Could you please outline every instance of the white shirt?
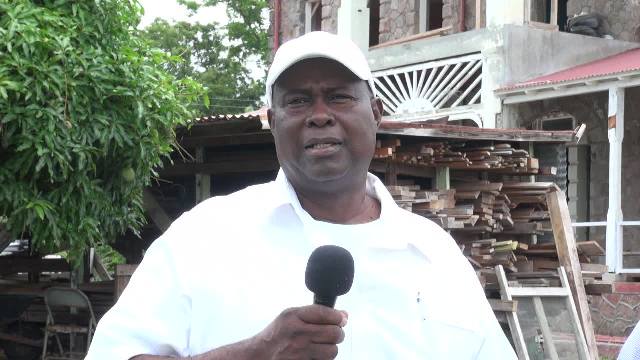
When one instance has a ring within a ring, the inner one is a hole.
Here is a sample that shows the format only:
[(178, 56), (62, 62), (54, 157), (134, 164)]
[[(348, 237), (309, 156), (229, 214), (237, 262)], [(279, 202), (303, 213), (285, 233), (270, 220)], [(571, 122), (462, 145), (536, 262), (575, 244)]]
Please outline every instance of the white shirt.
[(634, 328), (629, 336), (626, 340), (618, 355), (618, 360), (635, 360), (640, 359), (640, 322)]
[(344, 342), (339, 345), (338, 359), (488, 359), (495, 360), (516, 358), (489, 305), (472, 268), (448, 233), (427, 219), (400, 209), (382, 183), (374, 175), (368, 174), (367, 191), (381, 201), (380, 219), (365, 224), (340, 225), (315, 220), (302, 208), (292, 187), (281, 170), (275, 181), (250, 187), (230, 195), (206, 200), (176, 220), (166, 232), (152, 244), (116, 305), (100, 320), (87, 359), (127, 359), (139, 354), (172, 355), (184, 356), (201, 354), (215, 348), (251, 337), (261, 331), (286, 308), (312, 304), (313, 294), (304, 286), (304, 272), (309, 255), (318, 245), (331, 244), (342, 246), (353, 254), (355, 265), (354, 281), (350, 292), (338, 298), (336, 307), (350, 313)]

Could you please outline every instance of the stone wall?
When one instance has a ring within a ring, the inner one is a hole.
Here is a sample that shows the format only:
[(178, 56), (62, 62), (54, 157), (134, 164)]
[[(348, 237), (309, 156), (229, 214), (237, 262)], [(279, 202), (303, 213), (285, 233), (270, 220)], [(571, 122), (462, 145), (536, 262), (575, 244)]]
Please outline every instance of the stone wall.
[(627, 41), (640, 41), (640, 22), (637, 20), (640, 19), (640, 0), (617, 0), (613, 1), (593, 0), (568, 0), (567, 5), (567, 12), (569, 16), (582, 13), (597, 13), (604, 16), (607, 19), (611, 34), (615, 39)]
[(338, 10), (341, 4), (341, 0), (322, 0), (322, 20), (321, 29), (328, 32), (337, 33), (337, 24)]
[[(379, 37), (380, 43), (399, 39), (419, 33), (419, 0), (380, 0), (380, 14)], [(304, 22), (305, 0), (281, 0), (281, 17), (280, 42), (282, 43), (304, 34)], [(341, 0), (322, 0), (322, 22), (321, 26), (323, 31), (337, 32), (337, 26), (338, 10), (341, 4)], [(444, 0), (442, 12), (443, 16), (443, 27), (452, 26), (450, 33), (459, 32), (459, 12), (460, 0)], [(475, 0), (465, 0), (465, 29), (471, 30), (475, 28)], [(271, 0), (270, 28), (269, 33), (271, 47), (273, 42), (274, 6), (274, 0)], [(482, 0), (483, 13), (486, 7), (486, 0)], [(484, 18), (481, 26), (484, 27)]]
[(380, 0), (380, 20), (379, 35), (380, 43), (403, 38), (415, 34), (417, 31), (418, 7), (415, 0)]
[[(281, 0), (280, 44), (304, 34), (305, 28), (305, 0)], [(321, 30), (336, 33), (337, 31), (337, 15), (341, 0), (322, 0), (321, 5)], [(274, 0), (270, 0), (270, 10), (269, 45), (273, 53), (273, 36), (275, 17), (274, 9), (275, 5)]]

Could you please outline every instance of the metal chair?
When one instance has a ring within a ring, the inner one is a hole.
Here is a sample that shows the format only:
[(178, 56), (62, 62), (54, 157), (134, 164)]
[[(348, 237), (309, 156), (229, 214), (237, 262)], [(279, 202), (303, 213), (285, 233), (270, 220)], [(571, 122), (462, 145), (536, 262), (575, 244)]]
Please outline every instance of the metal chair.
[[(47, 318), (45, 327), (44, 342), (42, 353), (42, 359), (82, 359), (89, 347), (97, 322), (90, 302), (87, 296), (81, 291), (77, 289), (62, 287), (51, 287), (46, 290), (44, 299), (47, 312)], [(86, 346), (83, 352), (74, 352), (74, 337), (78, 334), (86, 335)], [(55, 356), (47, 356), (47, 347), (49, 338), (53, 336), (57, 344), (59, 354)], [(69, 351), (65, 352), (59, 334), (67, 334), (69, 337)]]

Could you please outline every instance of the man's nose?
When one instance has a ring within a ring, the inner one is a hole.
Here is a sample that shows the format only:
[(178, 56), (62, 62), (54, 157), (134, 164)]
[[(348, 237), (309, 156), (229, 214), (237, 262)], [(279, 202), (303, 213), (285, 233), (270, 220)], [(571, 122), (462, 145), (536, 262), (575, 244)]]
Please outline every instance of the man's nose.
[(326, 102), (322, 99), (314, 100), (311, 108), (311, 112), (305, 121), (305, 125), (309, 127), (322, 127), (335, 124), (335, 119), (333, 114), (330, 108)]

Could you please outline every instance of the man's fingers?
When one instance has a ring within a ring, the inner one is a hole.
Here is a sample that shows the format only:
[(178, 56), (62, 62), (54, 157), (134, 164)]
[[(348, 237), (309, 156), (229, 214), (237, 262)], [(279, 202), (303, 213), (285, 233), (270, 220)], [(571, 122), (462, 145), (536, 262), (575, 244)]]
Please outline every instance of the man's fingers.
[(321, 325), (316, 327), (317, 329), (311, 339), (312, 342), (316, 344), (339, 344), (343, 342), (345, 334), (342, 328), (338, 326), (332, 325)]
[(298, 313), (299, 318), (306, 323), (322, 325), (328, 325), (345, 326), (347, 320), (346, 313), (324, 306), (315, 304), (303, 307), (301, 307)]
[(309, 358), (316, 360), (328, 360), (335, 359), (338, 353), (338, 349), (337, 345), (319, 344), (311, 344), (309, 347)]

